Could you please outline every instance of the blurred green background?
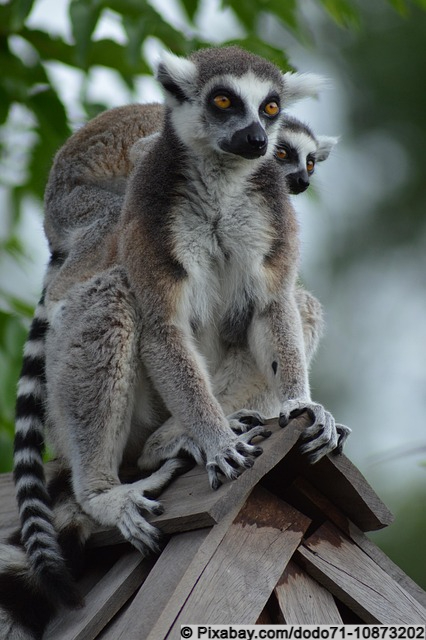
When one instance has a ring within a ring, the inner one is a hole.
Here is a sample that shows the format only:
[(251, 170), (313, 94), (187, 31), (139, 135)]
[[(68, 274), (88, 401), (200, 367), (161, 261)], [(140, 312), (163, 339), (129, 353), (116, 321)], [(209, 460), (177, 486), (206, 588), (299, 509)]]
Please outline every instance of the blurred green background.
[(42, 196), (53, 154), (74, 129), (103, 109), (128, 102), (161, 99), (150, 70), (157, 51), (164, 46), (183, 56), (201, 45), (235, 42), (276, 62), (282, 68), (321, 72), (330, 78), (330, 88), (318, 100), (295, 106), (294, 113), (311, 124), (317, 133), (342, 136), (330, 159), (317, 172), (311, 192), (294, 200), (300, 216), (303, 247), (303, 279), (325, 306), (328, 330), (312, 371), (313, 398), (324, 403), (340, 421), (354, 429), (346, 451), (397, 517), (394, 525), (372, 537), (416, 581), (426, 588), (426, 469), (423, 462), (426, 458), (426, 173), (424, 155), (426, 143), (426, 0), (177, 0), (0, 0), (0, 472), (11, 468), (15, 390), (28, 325), (40, 291), (47, 251), (42, 232)]

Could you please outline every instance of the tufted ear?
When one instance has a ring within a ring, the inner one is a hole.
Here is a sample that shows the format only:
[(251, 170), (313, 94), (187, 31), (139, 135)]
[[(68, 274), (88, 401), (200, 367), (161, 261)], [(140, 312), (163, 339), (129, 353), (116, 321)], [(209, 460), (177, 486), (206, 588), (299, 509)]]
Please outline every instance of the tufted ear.
[(318, 144), (317, 150), (315, 154), (315, 158), (317, 162), (323, 161), (327, 159), (332, 149), (337, 143), (339, 141), (339, 137), (321, 136), (315, 136)]
[(287, 72), (283, 74), (284, 82), (287, 94), (287, 104), (291, 104), (306, 97), (317, 97), (320, 91), (330, 86), (329, 80), (323, 76), (312, 73), (297, 73)]
[(197, 68), (195, 64), (186, 58), (177, 56), (170, 52), (164, 51), (157, 67), (156, 77), (167, 93), (181, 103), (190, 99), (193, 92), (194, 83), (197, 77)]

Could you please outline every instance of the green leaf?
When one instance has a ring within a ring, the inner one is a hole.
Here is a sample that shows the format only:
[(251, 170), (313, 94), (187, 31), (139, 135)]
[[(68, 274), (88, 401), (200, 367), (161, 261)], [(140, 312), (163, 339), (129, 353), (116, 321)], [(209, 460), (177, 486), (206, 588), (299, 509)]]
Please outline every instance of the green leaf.
[(149, 10), (150, 6), (145, 0), (104, 0), (103, 6), (109, 8), (122, 16), (126, 16), (135, 19), (139, 19), (146, 15), (146, 12)]
[(9, 96), (2, 86), (0, 84), (0, 125), (3, 125), (6, 121), (8, 117), (11, 104), (11, 99), (10, 101)]
[(247, 29), (254, 31), (261, 12), (267, 12), (273, 14), (289, 27), (293, 30), (298, 30), (297, 15), (297, 5), (296, 0), (224, 0), (223, 5), (232, 8), (235, 14)]
[(75, 60), (78, 66), (86, 70), (89, 66), (88, 59), (89, 52), (91, 45), (91, 37), (101, 14), (103, 8), (101, 3), (96, 0), (71, 0), (69, 11), (72, 27), (72, 31), (75, 43)]
[(27, 329), (23, 324), (19, 318), (12, 313), (0, 310), (0, 442), (2, 452), (5, 448), (9, 454), (7, 456), (0, 458), (0, 468), (5, 465), (6, 459), (10, 461), (11, 448), (9, 451), (8, 443), (13, 441), (14, 419), (16, 395), (16, 386), (18, 379), (22, 362), (22, 348), (27, 335)]
[(17, 261), (21, 261), (24, 257), (24, 250), (22, 242), (15, 234), (11, 234), (2, 245), (3, 250)]
[(38, 122), (37, 132), (38, 138), (31, 151), (31, 157), (29, 165), (29, 178), (26, 189), (39, 198), (43, 198), (47, 178), (54, 154), (69, 136), (71, 132), (67, 123), (65, 108), (52, 87), (47, 87), (46, 89), (29, 97), (27, 104), (34, 113)]
[(389, 0), (390, 3), (393, 7), (399, 14), (404, 16), (408, 14), (408, 8), (406, 3), (405, 0)]
[(196, 13), (199, 7), (200, 2), (199, 4), (198, 0), (181, 0), (181, 2), (183, 6), (190, 21), (193, 21)]
[(32, 87), (36, 84), (48, 83), (48, 79), (45, 71), (42, 65), (38, 63), (30, 67), (23, 64), (21, 60), (9, 51), (0, 51), (0, 67), (2, 71), (0, 82), (3, 90), (8, 96), (9, 102), (25, 102)]
[(101, 113), (108, 109), (108, 106), (104, 104), (100, 103), (93, 103), (85, 101), (83, 101), (83, 106), (89, 120), (94, 118)]
[(0, 4), (0, 33), (7, 34), (17, 33), (21, 30), (28, 15), (31, 10), (35, 0), (12, 0), (4, 4)]
[(299, 33), (299, 26), (297, 18), (297, 4), (296, 0), (267, 0), (264, 4), (264, 9), (269, 12), (272, 13), (282, 22), (294, 32)]
[(241, 22), (248, 30), (253, 31), (258, 12), (260, 3), (255, 0), (223, 0), (222, 3), (223, 7), (230, 7)]
[(3, 424), (0, 423), (0, 473), (11, 472), (13, 465), (13, 443), (14, 423), (11, 421), (2, 421)]
[(353, 3), (348, 0), (321, 0), (324, 7), (329, 14), (338, 25), (342, 27), (352, 27), (359, 26), (360, 20), (360, 16)]
[(34, 4), (34, 0), (12, 0), (10, 3), (11, 10), (10, 21), (9, 25), (11, 32), (17, 32), (21, 30), (27, 17), (31, 10)]
[(128, 39), (127, 52), (127, 59), (131, 67), (136, 67), (141, 58), (141, 47), (142, 43), (148, 35), (150, 35), (147, 29), (147, 22), (143, 19), (136, 19), (132, 17), (124, 16), (123, 23)]
[(143, 31), (146, 35), (144, 36), (153, 35), (163, 42), (167, 48), (171, 49), (175, 53), (179, 55), (188, 53), (188, 42), (184, 34), (176, 29), (162, 18), (162, 16), (151, 5), (147, 4), (142, 14), (144, 15), (138, 17), (143, 23)]
[(62, 38), (40, 30), (24, 28), (21, 33), (21, 36), (31, 44), (36, 50), (42, 60), (53, 60), (61, 62), (68, 65), (73, 66), (75, 62), (75, 54), (74, 47), (64, 42)]
[(105, 39), (93, 42), (88, 56), (89, 66), (100, 65), (116, 70), (124, 77), (145, 73), (151, 73), (150, 69), (140, 54), (134, 65), (130, 64), (127, 48), (112, 40)]
[(225, 43), (230, 45), (235, 44), (244, 48), (256, 54), (269, 60), (275, 64), (283, 71), (291, 70), (292, 69), (288, 61), (288, 59), (285, 53), (282, 49), (269, 44), (255, 35), (250, 35), (243, 39), (232, 40)]

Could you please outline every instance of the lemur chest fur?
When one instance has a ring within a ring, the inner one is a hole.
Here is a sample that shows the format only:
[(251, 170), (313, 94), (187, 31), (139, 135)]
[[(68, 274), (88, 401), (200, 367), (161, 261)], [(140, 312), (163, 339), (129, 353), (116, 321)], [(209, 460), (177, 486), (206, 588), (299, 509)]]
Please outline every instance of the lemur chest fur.
[(202, 184), (191, 188), (175, 210), (173, 229), (175, 256), (183, 265), (188, 275), (186, 280), (180, 313), (187, 317), (194, 325), (202, 328), (215, 327), (230, 342), (238, 341), (240, 333), (245, 332), (255, 305), (264, 300), (266, 293), (263, 262), (271, 247), (272, 231), (262, 211), (258, 194), (251, 194), (244, 183), (222, 181), (213, 193)]

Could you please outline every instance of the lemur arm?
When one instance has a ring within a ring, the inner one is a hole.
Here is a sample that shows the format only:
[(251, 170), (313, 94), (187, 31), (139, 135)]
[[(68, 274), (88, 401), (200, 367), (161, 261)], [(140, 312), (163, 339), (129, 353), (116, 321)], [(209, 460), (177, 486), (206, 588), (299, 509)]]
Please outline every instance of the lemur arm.
[[(185, 290), (187, 275), (183, 267), (174, 261), (164, 245), (159, 246), (148, 240), (149, 233), (133, 218), (126, 225), (121, 246), (121, 256), (128, 274), (130, 286), (136, 297), (142, 318), (142, 331), (140, 349), (141, 357), (153, 382), (171, 413), (179, 422), (193, 441), (206, 465), (211, 486), (215, 489), (220, 486), (218, 471), (231, 480), (253, 465), (255, 457), (262, 453), (261, 447), (250, 444), (255, 436), (268, 436), (269, 432), (262, 426), (257, 426), (244, 433), (236, 434), (231, 428), (230, 423), (213, 394), (206, 365), (194, 342), (185, 303)], [(247, 431), (244, 423), (241, 431)], [(159, 233), (159, 244), (163, 240)], [(235, 419), (231, 424), (235, 429)]]

